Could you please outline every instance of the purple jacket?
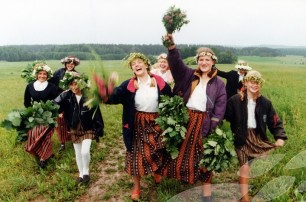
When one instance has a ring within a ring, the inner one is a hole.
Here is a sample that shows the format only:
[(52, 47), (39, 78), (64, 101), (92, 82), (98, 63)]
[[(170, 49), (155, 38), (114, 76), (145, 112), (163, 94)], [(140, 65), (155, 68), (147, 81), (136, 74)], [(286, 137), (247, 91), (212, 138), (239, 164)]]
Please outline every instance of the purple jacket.
[[(214, 130), (220, 121), (223, 120), (226, 108), (226, 104), (227, 98), (226, 94), (225, 85), (223, 81), (219, 78), (215, 74), (209, 82), (208, 82), (206, 90), (207, 100), (206, 109), (207, 117), (202, 124), (202, 130), (201, 132), (203, 136), (208, 136), (211, 131)], [(200, 75), (193, 69), (185, 65), (182, 60), (179, 52), (176, 48), (168, 51), (168, 61), (173, 78), (174, 78), (175, 84), (173, 92), (176, 95), (182, 96), (185, 103), (186, 104), (192, 92), (199, 82), (200, 80)]]

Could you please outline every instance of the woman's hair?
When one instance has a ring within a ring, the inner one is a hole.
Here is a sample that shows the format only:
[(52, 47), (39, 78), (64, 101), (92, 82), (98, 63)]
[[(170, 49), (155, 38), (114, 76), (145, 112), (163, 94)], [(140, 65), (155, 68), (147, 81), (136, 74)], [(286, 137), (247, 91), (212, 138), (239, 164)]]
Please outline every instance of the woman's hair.
[(161, 53), (157, 58), (158, 60), (161, 59), (167, 59), (167, 54), (165, 53)]
[(64, 57), (66, 58), (61, 59), (61, 63), (66, 65), (67, 64), (73, 63), (76, 67), (77, 66), (80, 64), (80, 60), (76, 57), (69, 55), (71, 56)]

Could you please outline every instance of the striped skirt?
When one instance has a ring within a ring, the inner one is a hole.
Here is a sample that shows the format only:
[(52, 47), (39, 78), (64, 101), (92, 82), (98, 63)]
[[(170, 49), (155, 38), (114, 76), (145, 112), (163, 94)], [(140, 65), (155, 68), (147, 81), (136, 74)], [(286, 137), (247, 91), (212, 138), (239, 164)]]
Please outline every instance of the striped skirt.
[(260, 136), (255, 133), (254, 129), (248, 129), (248, 133), (247, 135), (246, 142), (242, 147), (234, 149), (236, 150), (236, 151), (240, 167), (241, 166), (245, 164), (251, 160), (257, 157), (259, 157), (266, 154), (267, 152), (276, 147), (274, 144), (267, 141), (261, 139)]
[(69, 131), (68, 132), (69, 136), (71, 137), (71, 141), (75, 144), (81, 143), (83, 140), (88, 139), (94, 139), (94, 131), (92, 130), (83, 131), (81, 127), (81, 126), (80, 122), (77, 126), (77, 129), (73, 129)]
[(204, 182), (208, 180), (212, 173), (210, 172), (205, 172), (205, 169), (199, 168), (199, 163), (203, 156), (203, 138), (201, 134), (202, 123), (206, 117), (206, 113), (201, 111), (189, 110), (189, 121), (187, 127), (187, 132), (184, 141), (183, 141), (179, 150), (179, 156), (175, 159), (169, 159), (166, 166), (163, 170), (163, 175), (171, 178), (175, 178), (182, 181), (186, 183), (192, 184), (200, 180)]
[(68, 127), (63, 117), (63, 116), (57, 118), (58, 127), (56, 129), (57, 135), (60, 142), (61, 143), (63, 144), (71, 140), (70, 134), (68, 132)]
[(165, 152), (165, 145), (166, 144), (162, 143), (161, 130), (159, 126), (155, 123), (155, 119), (158, 115), (157, 113), (137, 112), (136, 111), (135, 116), (134, 131), (131, 151), (126, 153), (125, 169), (128, 174), (134, 176), (142, 176), (147, 175), (153, 172), (158, 173), (163, 163), (164, 156)]
[(53, 133), (54, 133), (54, 128), (52, 127), (40, 125), (35, 127), (31, 130), (29, 130), (27, 134), (28, 136), (27, 141), (25, 145), (25, 150), (33, 155), (38, 157), (42, 160), (46, 160), (52, 156), (53, 154), (51, 138)]

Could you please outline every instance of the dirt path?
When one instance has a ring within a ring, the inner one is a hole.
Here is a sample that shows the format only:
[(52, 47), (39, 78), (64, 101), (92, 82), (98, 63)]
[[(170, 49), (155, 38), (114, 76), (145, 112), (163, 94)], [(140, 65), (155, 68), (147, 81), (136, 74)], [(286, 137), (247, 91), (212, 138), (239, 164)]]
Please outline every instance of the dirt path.
[(97, 177), (97, 181), (91, 183), (88, 189), (86, 194), (80, 197), (80, 198), (74, 201), (79, 202), (96, 202), (100, 201), (119, 202), (124, 202), (123, 198), (127, 193), (126, 189), (119, 188), (121, 187), (116, 188), (117, 184), (121, 181), (125, 182), (130, 180), (126, 173), (124, 171), (124, 164), (125, 152), (124, 145), (121, 139), (117, 141), (117, 145), (111, 148), (107, 154), (105, 159), (100, 163), (99, 167), (100, 173), (94, 173)]

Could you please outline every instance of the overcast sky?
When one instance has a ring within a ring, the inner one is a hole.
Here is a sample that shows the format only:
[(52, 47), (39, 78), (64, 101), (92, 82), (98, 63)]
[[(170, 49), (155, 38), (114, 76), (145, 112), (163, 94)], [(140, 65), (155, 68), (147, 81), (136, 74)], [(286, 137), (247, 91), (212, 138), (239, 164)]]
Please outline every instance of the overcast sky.
[(175, 5), (185, 11), (190, 23), (182, 27), (181, 31), (174, 34), (176, 43), (183, 44), (204, 44), (234, 46), (275, 45), (306, 46), (306, 0), (178, 0), (0, 0), (0, 17), (1, 21), (0, 40), (0, 45), (65, 44), (95, 43), (104, 44), (161, 44), (161, 36), (165, 34), (165, 30), (161, 21), (163, 15), (171, 5)]

